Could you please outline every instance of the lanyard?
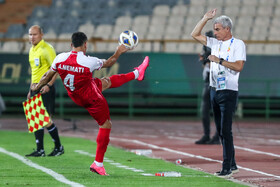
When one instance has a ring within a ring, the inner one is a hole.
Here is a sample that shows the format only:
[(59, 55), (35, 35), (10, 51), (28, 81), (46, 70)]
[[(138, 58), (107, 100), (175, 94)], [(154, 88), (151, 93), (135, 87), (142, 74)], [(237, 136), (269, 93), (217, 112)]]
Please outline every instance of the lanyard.
[[(234, 40), (234, 38), (232, 38), (228, 48), (227, 51), (228, 55), (227, 53), (227, 56), (225, 60), (228, 61), (229, 57), (229, 53), (231, 48), (231, 46)], [(220, 54), (222, 42), (221, 43), (219, 47), (219, 57), (220, 59)]]

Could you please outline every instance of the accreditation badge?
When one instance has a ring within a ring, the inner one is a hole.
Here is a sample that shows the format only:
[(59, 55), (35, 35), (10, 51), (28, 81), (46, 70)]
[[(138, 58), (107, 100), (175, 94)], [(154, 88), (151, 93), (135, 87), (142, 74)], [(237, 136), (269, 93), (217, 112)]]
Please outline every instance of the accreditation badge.
[(35, 65), (38, 66), (40, 65), (40, 59), (39, 58), (35, 58), (34, 61)]
[(222, 90), (226, 89), (226, 75), (225, 71), (219, 71), (218, 74), (217, 81), (217, 85), (216, 90)]

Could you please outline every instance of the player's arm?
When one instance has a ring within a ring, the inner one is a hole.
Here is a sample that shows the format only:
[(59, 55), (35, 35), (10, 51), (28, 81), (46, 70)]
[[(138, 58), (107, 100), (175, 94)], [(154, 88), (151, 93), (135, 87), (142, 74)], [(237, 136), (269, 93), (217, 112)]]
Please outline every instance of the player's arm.
[(213, 18), (216, 14), (216, 9), (214, 9), (209, 11), (203, 16), (203, 17), (197, 24), (191, 34), (192, 37), (196, 40), (204, 45), (207, 45), (207, 38), (206, 36), (201, 34), (201, 32), (203, 28), (207, 22), (209, 20)]
[(113, 55), (109, 58), (103, 62), (103, 64), (102, 68), (105, 68), (113, 66), (116, 62), (120, 55), (128, 51), (129, 49), (124, 46), (125, 45), (121, 45), (117, 47), (117, 49)]
[(40, 92), (43, 94), (44, 94), (50, 91), (50, 88), (54, 83), (58, 75), (58, 73), (56, 73), (50, 81), (45, 85), (41, 88)]
[(34, 84), (31, 86), (31, 90), (33, 91), (37, 91), (39, 90), (48, 83), (52, 80), (54, 79), (53, 83), (56, 80), (53, 78), (57, 76), (57, 72), (54, 71), (50, 68), (42, 77), (39, 83), (38, 84)]

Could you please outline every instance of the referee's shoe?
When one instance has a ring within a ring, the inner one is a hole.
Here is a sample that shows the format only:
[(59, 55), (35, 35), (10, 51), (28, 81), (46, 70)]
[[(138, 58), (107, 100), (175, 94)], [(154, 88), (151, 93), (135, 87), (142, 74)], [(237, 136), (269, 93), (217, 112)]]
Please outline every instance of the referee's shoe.
[(45, 156), (45, 152), (42, 148), (41, 150), (36, 150), (33, 152), (24, 156), (28, 157), (44, 157)]
[(62, 146), (59, 148), (54, 148), (54, 150), (49, 154), (47, 155), (50, 156), (59, 156), (63, 154), (64, 154), (64, 147)]

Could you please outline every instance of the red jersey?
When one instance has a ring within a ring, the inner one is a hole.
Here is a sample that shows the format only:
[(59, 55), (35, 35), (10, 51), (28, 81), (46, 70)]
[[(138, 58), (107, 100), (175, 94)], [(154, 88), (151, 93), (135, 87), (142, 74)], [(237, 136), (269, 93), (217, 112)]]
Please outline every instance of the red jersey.
[(62, 53), (57, 56), (54, 60), (52, 66), (52, 70), (58, 72), (62, 80), (63, 84), (67, 91), (69, 96), (77, 104), (86, 108), (95, 101), (99, 99), (103, 98), (101, 91), (96, 83), (92, 77), (93, 70), (98, 70), (102, 68), (103, 64), (103, 60), (99, 59), (95, 57), (87, 56), (82, 52), (78, 52), (72, 51), (73, 52)]

